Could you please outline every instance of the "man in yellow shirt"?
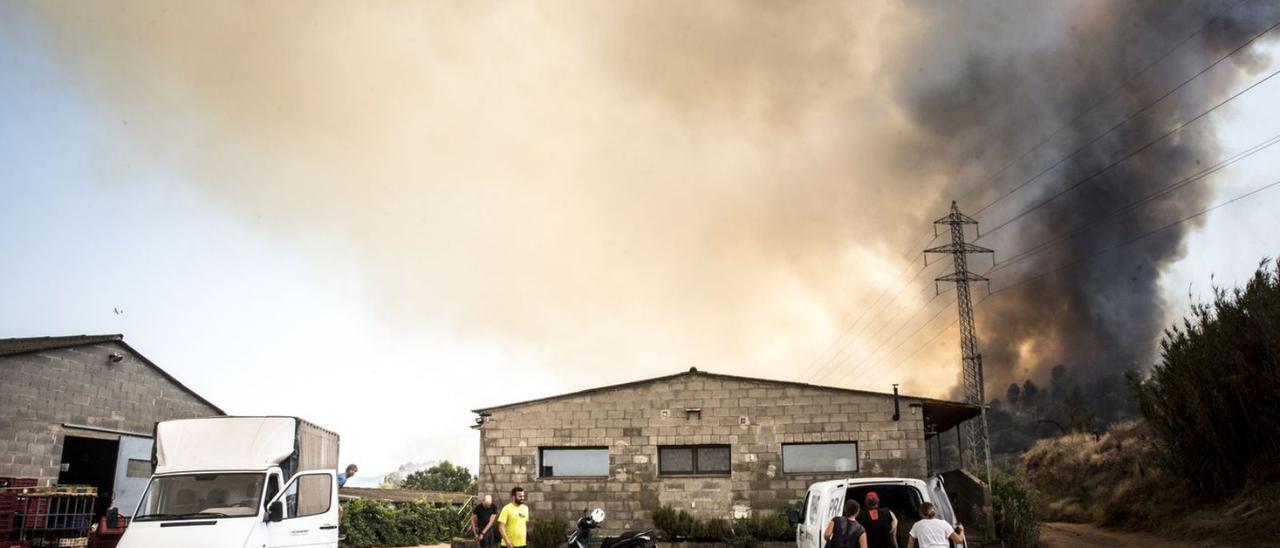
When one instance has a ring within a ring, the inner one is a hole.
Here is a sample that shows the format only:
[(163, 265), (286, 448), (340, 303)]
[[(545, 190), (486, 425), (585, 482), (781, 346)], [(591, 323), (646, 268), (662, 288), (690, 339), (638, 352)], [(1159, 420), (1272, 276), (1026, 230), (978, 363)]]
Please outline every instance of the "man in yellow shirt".
[(529, 519), (529, 508), (524, 504), (525, 494), (523, 488), (517, 486), (511, 490), (512, 501), (504, 506), (498, 518), (498, 528), (506, 548), (525, 548), (527, 543), (526, 538), (527, 523)]

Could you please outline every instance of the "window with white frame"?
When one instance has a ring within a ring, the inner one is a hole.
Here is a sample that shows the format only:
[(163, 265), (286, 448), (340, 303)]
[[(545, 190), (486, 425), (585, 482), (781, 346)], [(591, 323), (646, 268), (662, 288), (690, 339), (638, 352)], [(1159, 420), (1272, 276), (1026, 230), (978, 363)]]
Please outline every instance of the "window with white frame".
[(857, 441), (842, 442), (798, 443), (782, 444), (783, 473), (811, 473), (854, 472), (858, 471), (858, 462)]

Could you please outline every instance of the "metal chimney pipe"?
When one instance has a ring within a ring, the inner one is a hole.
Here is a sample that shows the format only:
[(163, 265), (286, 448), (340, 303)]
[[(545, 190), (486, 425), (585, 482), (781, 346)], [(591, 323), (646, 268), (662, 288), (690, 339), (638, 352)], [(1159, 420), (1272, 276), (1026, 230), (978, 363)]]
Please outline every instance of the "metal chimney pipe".
[(891, 386), (893, 386), (893, 395), (894, 411), (892, 419), (895, 421), (899, 421), (900, 417), (900, 409), (899, 388), (898, 390), (899, 385), (895, 383)]

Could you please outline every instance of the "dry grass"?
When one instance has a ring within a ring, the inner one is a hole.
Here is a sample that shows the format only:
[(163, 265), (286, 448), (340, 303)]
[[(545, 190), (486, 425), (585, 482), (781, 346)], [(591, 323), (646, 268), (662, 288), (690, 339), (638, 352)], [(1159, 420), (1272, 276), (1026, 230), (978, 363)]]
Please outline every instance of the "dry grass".
[(1157, 454), (1151, 434), (1141, 421), (1132, 421), (1116, 425), (1099, 439), (1087, 434), (1076, 434), (1040, 441), (1023, 456), (1022, 465), (1028, 481), (1042, 493), (1042, 513), (1051, 521), (1088, 522), (1104, 525), (1133, 525), (1159, 517), (1168, 505), (1152, 505), (1153, 501), (1182, 496), (1171, 477), (1155, 464)]
[(1171, 476), (1157, 461), (1158, 456), (1151, 433), (1140, 420), (1120, 424), (1096, 441), (1092, 435), (1076, 434), (1040, 441), (1024, 455), (1022, 462), (1024, 478), (1041, 493), (1038, 509), (1044, 520), (1082, 523), (1149, 531), (1171, 538), (1206, 540), (1211, 539), (1231, 545), (1280, 545), (1280, 491), (1274, 484), (1249, 489), (1225, 501), (1205, 502), (1194, 497), (1185, 483)]

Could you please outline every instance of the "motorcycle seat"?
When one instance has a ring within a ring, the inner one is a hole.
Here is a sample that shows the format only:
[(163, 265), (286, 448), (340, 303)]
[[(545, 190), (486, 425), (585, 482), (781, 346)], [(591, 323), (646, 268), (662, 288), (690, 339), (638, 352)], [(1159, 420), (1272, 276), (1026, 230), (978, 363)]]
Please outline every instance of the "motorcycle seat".
[(648, 533), (650, 531), (627, 531), (616, 537), (611, 537), (605, 538), (602, 542), (601, 548), (609, 548), (620, 542), (632, 539), (638, 536)]

